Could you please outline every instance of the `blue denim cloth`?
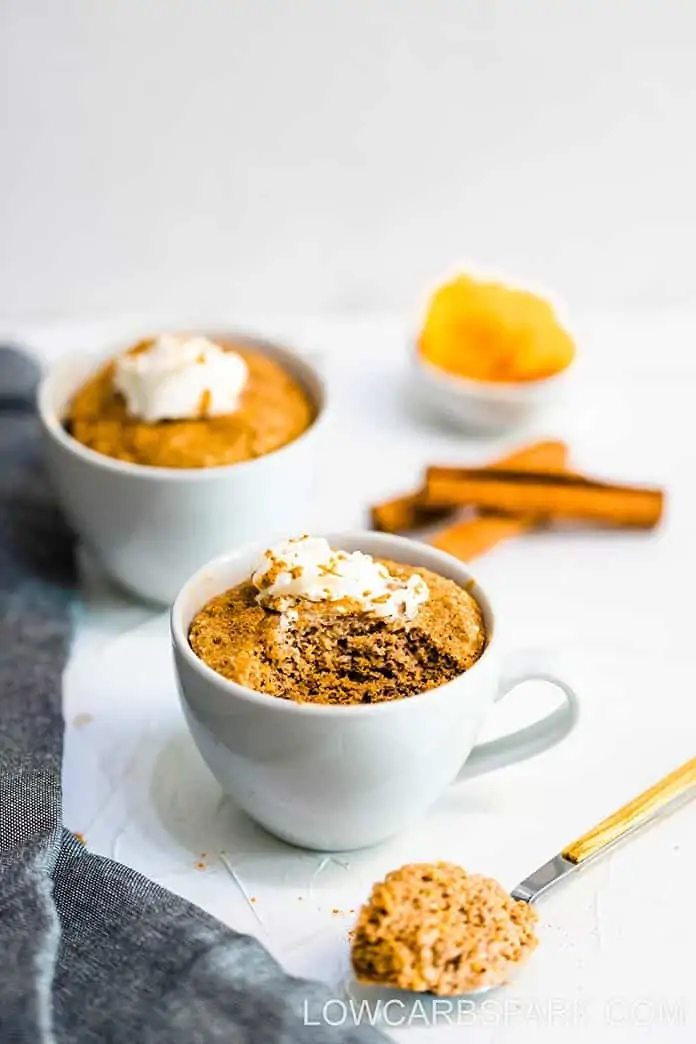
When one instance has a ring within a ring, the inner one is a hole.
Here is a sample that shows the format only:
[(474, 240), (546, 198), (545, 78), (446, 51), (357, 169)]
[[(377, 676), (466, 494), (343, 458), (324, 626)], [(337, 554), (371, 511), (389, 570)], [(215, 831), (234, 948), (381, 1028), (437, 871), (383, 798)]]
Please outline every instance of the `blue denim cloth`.
[(371, 1027), (332, 1026), (316, 1016), (332, 995), (323, 985), (289, 977), (255, 938), (236, 933), (196, 907), (114, 861), (91, 854), (62, 824), (61, 807), (62, 712), (61, 679), (71, 643), (76, 584), (73, 540), (54, 503), (43, 472), (33, 398), (37, 373), (28, 356), (0, 347), (0, 1044), (87, 1044), (109, 1042), (183, 1044), (218, 1042), (229, 1044), (375, 1044), (386, 1039)]

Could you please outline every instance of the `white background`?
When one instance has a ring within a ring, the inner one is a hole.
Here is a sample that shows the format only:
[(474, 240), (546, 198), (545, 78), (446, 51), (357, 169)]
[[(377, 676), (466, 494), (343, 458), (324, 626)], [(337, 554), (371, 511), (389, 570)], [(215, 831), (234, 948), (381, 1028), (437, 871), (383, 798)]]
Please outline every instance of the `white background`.
[(695, 300), (696, 66), (693, 57), (696, 5), (684, 0), (141, 0), (0, 0), (0, 316), (252, 308), (285, 311), (409, 308), (425, 282), (461, 255), (497, 265), (552, 286), (578, 307), (682, 305)]
[[(619, 478), (661, 482), (669, 491), (667, 519), (657, 534), (543, 534), (502, 547), (476, 565), (516, 643), (542, 642), (566, 651), (581, 690), (584, 713), (576, 733), (558, 750), (447, 792), (426, 821), (392, 843), (352, 858), (348, 869), (275, 843), (226, 805), (189, 739), (177, 705), (164, 619), (97, 583), (90, 591), (66, 685), (65, 816), (94, 850), (122, 859), (238, 927), (258, 934), (291, 971), (339, 982), (346, 969), (352, 913), (381, 874), (407, 861), (449, 858), (513, 884), (599, 818), (693, 754), (693, 619), (686, 611), (694, 568), (692, 446), (688, 431), (696, 379), (696, 267), (693, 263), (696, 84), (696, 5), (686, 0), (218, 0), (184, 3), (179, 0), (0, 0), (0, 335), (16, 335), (46, 357), (142, 331), (143, 315), (255, 316), (253, 324), (322, 353), (330, 370), (338, 424), (327, 452), (326, 522), (357, 526), (367, 503), (409, 485), (433, 457), (478, 461), (497, 455), (503, 445), (466, 441), (409, 410), (402, 383), (407, 320), (425, 283), (459, 256), (498, 266), (557, 289), (577, 315), (580, 352), (573, 404), (511, 441), (542, 434), (568, 438), (578, 467)], [(685, 1044), (694, 1037), (693, 948), (694, 804), (589, 869), (541, 906), (543, 946), (517, 984), (504, 994), (522, 1010), (496, 1010), (491, 1025), (396, 1032), (398, 1041), (526, 1044), (538, 1041)], [(221, 860), (227, 851), (256, 905), (247, 904)], [(514, 704), (490, 729), (515, 725)], [(684, 1021), (669, 1021), (676, 1003)]]

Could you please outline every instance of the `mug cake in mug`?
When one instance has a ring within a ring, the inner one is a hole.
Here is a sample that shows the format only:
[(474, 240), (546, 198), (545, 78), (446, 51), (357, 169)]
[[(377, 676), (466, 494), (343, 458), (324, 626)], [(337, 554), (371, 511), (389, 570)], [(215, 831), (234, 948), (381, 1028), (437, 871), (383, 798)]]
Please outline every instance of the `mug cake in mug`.
[(161, 603), (170, 603), (186, 578), (207, 560), (232, 546), (254, 541), (260, 531), (280, 537), (290, 528), (301, 531), (311, 526), (320, 433), (325, 414), (326, 392), (318, 369), (298, 353), (273, 342), (228, 331), (165, 332), (121, 347), (102, 358), (84, 354), (61, 359), (44, 378), (39, 393), (39, 414), (43, 426), (49, 470), (69, 520), (84, 543), (111, 577), (141, 597)]

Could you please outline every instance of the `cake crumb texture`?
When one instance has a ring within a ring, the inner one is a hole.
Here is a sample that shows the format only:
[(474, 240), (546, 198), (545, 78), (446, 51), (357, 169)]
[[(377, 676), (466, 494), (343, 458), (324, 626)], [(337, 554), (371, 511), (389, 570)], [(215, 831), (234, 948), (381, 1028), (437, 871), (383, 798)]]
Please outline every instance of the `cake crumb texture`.
[(365, 612), (345, 612), (329, 601), (303, 604), (291, 617), (259, 606), (255, 585), (247, 581), (209, 601), (193, 620), (188, 636), (192, 649), (202, 660), (222, 676), (257, 691), (292, 700), (328, 704), (375, 703), (410, 697), (448, 682), (471, 667), (484, 649), (486, 637), (481, 611), (473, 596), (455, 583), (428, 570), (380, 559), (393, 576), (406, 580), (416, 572), (429, 587), (429, 599), (419, 607), (415, 620), (393, 621)]
[(484, 987), (501, 985), (512, 970), (528, 958), (538, 943), (534, 930), (538, 914), (529, 904), (513, 899), (498, 882), (485, 876), (472, 874), (452, 863), (439, 862), (406, 865), (389, 873), (385, 880), (375, 885), (369, 900), (361, 910), (353, 937), (351, 955), (355, 975), (360, 982), (446, 996), (467, 993)]

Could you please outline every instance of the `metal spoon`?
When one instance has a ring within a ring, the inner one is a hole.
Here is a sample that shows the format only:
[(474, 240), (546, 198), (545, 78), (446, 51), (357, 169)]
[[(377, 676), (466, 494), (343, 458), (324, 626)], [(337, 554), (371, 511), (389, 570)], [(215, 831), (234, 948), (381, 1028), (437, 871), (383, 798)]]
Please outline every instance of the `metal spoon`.
[(626, 837), (690, 800), (696, 796), (696, 758), (693, 758), (627, 803), (576, 840), (565, 846), (563, 850), (512, 889), (513, 898), (530, 903), (534, 902), (551, 887), (581, 867), (609, 850)]
[[(560, 852), (513, 888), (511, 894), (517, 900), (533, 903), (553, 886), (610, 849), (629, 835), (696, 797), (696, 758), (693, 758), (627, 803), (580, 837), (564, 847)], [(458, 997), (479, 998), (498, 985), (489, 985)], [(390, 994), (414, 997), (418, 994), (403, 990), (389, 990)], [(375, 986), (368, 986), (367, 990), (374, 990)]]

